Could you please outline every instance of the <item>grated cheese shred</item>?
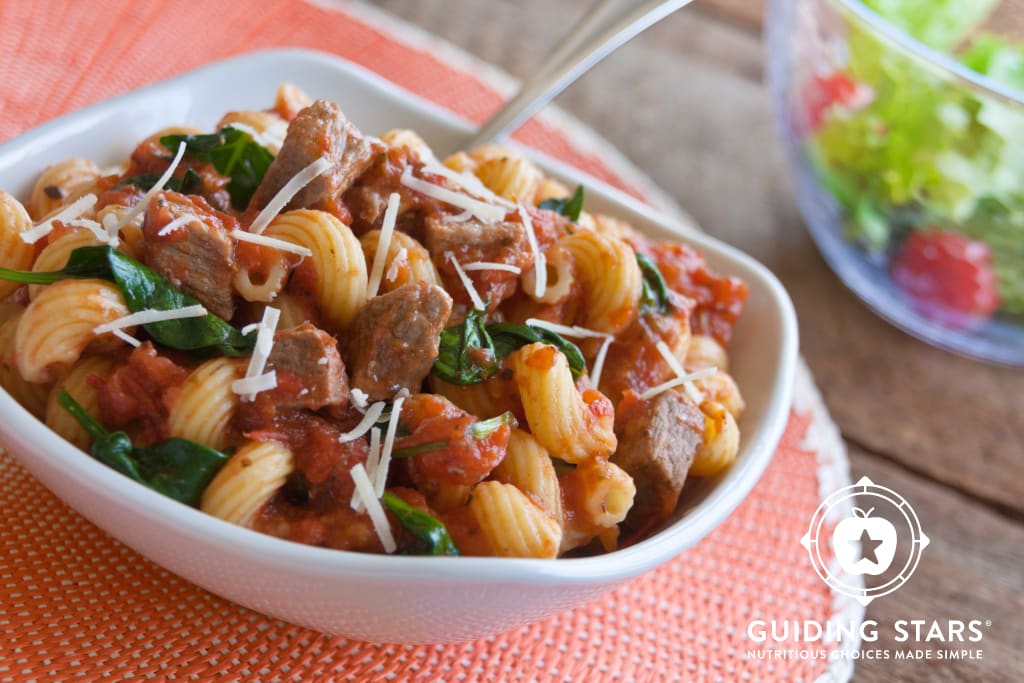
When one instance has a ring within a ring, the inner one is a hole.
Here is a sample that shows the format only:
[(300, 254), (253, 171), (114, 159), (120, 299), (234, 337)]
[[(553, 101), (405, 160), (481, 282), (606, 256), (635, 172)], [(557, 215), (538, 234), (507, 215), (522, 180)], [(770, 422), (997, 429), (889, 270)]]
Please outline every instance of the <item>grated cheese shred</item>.
[(448, 252), (446, 258), (453, 266), (459, 278), (467, 292), (475, 309), (480, 310), (485, 310), (485, 304), (473, 284), (469, 277), (457, 260), (452, 252)]
[(385, 406), (385, 402), (375, 402), (367, 408), (363, 418), (353, 429), (338, 436), (338, 443), (345, 443), (359, 438), (366, 434), (380, 418), (384, 410)]
[(529, 326), (548, 330), (564, 336), (579, 338), (609, 338), (611, 335), (586, 328), (578, 326), (566, 326), (540, 319), (535, 318), (531, 318), (526, 320), (525, 324)]
[(374, 529), (387, 553), (393, 553), (398, 548), (394, 540), (386, 514), (379, 500), (374, 494), (373, 486), (363, 466), (360, 462), (354, 466), (350, 472), (355, 485), (357, 495), (360, 497), (372, 522)]
[(591, 385), (597, 389), (599, 386), (603, 368), (609, 348), (614, 339), (612, 336), (607, 336), (601, 346), (595, 358), (590, 377)]
[[(669, 348), (665, 342), (662, 340), (655, 346), (659, 352), (678, 378), (686, 377), (687, 373), (685, 369)], [(684, 390), (690, 399), (699, 405), (704, 399), (703, 393), (697, 387), (691, 379), (683, 382)]]
[(186, 143), (182, 140), (171, 163), (155, 184), (146, 192), (140, 201), (127, 212), (116, 223), (112, 223), (107, 227), (111, 239), (115, 239), (123, 227), (129, 223), (137, 216), (144, 212), (152, 198), (156, 193), (161, 191), (172, 176), (184, 155), (186, 148)]
[(55, 222), (66, 222), (78, 218), (96, 204), (97, 198), (95, 194), (87, 194), (72, 203), (55, 215), (45, 220), (38, 225), (19, 233), (20, 239), (29, 244), (33, 244), (47, 235), (53, 230)]
[(516, 274), (521, 274), (522, 270), (518, 267), (511, 264), (493, 262), (478, 261), (461, 265), (463, 269), (468, 272), (473, 271), (496, 270), (508, 272)]
[(547, 287), (547, 272), (546, 259), (544, 254), (540, 247), (535, 233), (533, 224), (529, 214), (523, 206), (519, 204), (518, 211), (527, 234), (530, 249), (534, 257), (535, 289), (534, 293), (536, 298), (541, 299), (544, 297)]
[(404, 397), (397, 397), (394, 402), (389, 419), (380, 459), (374, 471), (374, 492), (378, 498), (383, 495), (386, 483), (394, 443)]
[(245, 374), (244, 378), (233, 382), (232, 387), (233, 392), (241, 395), (241, 400), (247, 402), (253, 401), (256, 394), (276, 387), (276, 375), (274, 371), (264, 374), (265, 367), (273, 348), (274, 336), (280, 317), (280, 309), (268, 306), (264, 310), (262, 319), (257, 330), (257, 340)]
[(267, 204), (255, 218), (249, 228), (249, 233), (260, 234), (268, 227), (271, 222), (287, 205), (297, 193), (318, 177), (330, 169), (331, 164), (328, 159), (321, 157), (308, 165), (293, 176)]
[(469, 210), (480, 219), (489, 221), (500, 220), (505, 216), (505, 208), (475, 199), (465, 194), (448, 189), (413, 176), (411, 167), (407, 167), (400, 180), (403, 185), (430, 197), (465, 210)]
[(666, 382), (660, 385), (651, 388), (640, 394), (637, 398), (644, 399), (649, 399), (665, 391), (669, 390), (678, 386), (714, 375), (717, 371), (717, 367), (709, 367), (696, 372), (685, 375)]
[(395, 226), (400, 205), (400, 197), (398, 193), (390, 193), (387, 206), (384, 216), (379, 239), (369, 280), (367, 294), (368, 299), (377, 296)]
[(172, 320), (200, 317), (207, 316), (208, 310), (201, 305), (197, 304), (176, 309), (168, 310), (145, 309), (97, 326), (93, 330), (94, 334), (99, 335), (134, 326), (143, 325)]
[(251, 243), (276, 249), (280, 251), (297, 254), (298, 256), (308, 257), (312, 256), (312, 251), (306, 247), (292, 243), (287, 241), (266, 236), (256, 233), (248, 232), (238, 229), (233, 229), (230, 234), (237, 240)]

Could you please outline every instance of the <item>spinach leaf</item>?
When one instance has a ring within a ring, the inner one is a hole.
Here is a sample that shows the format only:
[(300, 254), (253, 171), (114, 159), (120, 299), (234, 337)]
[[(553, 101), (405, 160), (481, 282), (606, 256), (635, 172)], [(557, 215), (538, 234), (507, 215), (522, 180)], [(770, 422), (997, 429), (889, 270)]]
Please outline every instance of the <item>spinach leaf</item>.
[(585, 360), (578, 346), (556, 333), (546, 329), (531, 327), (525, 324), (503, 323), (496, 323), (487, 326), (487, 331), (493, 342), (495, 354), (498, 358), (503, 358), (523, 346), (537, 342), (548, 343), (564, 354), (568, 362), (574, 378), (577, 378), (585, 372), (586, 366)]
[(479, 383), (493, 376), (499, 368), (494, 348), (483, 318), (485, 312), (475, 309), (471, 309), (461, 324), (450, 326), (443, 331), (440, 337), (439, 354), (433, 365), (433, 373), (441, 379), (452, 384), (465, 386)]
[(160, 144), (169, 149), (177, 149), (182, 141), (186, 144), (186, 155), (212, 163), (218, 172), (230, 179), (227, 189), (232, 199), (233, 208), (243, 211), (247, 206), (252, 195), (262, 180), (274, 157), (266, 148), (254, 141), (250, 134), (234, 128), (226, 127), (214, 134), (196, 135), (171, 135), (161, 137)]
[[(89, 246), (73, 250), (65, 267), (57, 271), (39, 273), (0, 269), (0, 279), (32, 284), (49, 284), (65, 278), (99, 278), (114, 282), (119, 288), (129, 309), (134, 312), (147, 309), (170, 310), (197, 304), (197, 300), (179, 291), (155, 271), (109, 246)], [(193, 351), (215, 349), (228, 356), (243, 356), (251, 354), (255, 341), (255, 333), (244, 335), (221, 318), (209, 313), (202, 317), (162, 321), (143, 325), (147, 332), (160, 344), (175, 349)]]
[(57, 395), (58, 402), (95, 440), (89, 452), (94, 458), (130, 478), (162, 494), (189, 505), (198, 505), (201, 495), (219, 470), (228, 461), (228, 456), (201, 444), (180, 438), (170, 438), (145, 447), (134, 447), (128, 435), (123, 432), (109, 432), (62, 388)]
[(407, 503), (393, 493), (386, 491), (380, 500), (398, 519), (401, 524), (417, 539), (422, 543), (424, 547), (415, 549), (423, 552), (414, 552), (408, 554), (427, 554), (437, 556), (459, 556), (459, 551), (443, 523), (439, 520)]
[[(164, 188), (185, 194), (196, 194), (201, 188), (202, 180), (200, 175), (193, 169), (189, 168), (185, 172), (182, 178), (170, 178)], [(129, 177), (119, 182), (114, 189), (118, 189), (126, 186), (133, 185), (145, 191), (150, 190), (163, 174), (155, 173), (148, 173)]]
[(636, 253), (636, 258), (642, 273), (642, 285), (641, 310), (654, 311), (665, 314), (670, 308), (669, 294), (667, 284), (655, 263), (648, 257), (640, 253)]
[(581, 214), (584, 200), (584, 187), (580, 185), (571, 197), (567, 199), (550, 198), (543, 201), (538, 205), (538, 208), (554, 211), (577, 223)]

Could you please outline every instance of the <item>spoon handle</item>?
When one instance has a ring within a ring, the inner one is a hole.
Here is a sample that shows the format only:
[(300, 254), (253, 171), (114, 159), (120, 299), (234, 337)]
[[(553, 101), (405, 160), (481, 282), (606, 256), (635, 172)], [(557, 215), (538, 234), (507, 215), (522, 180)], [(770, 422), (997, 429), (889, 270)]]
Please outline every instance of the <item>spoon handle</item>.
[(548, 57), (540, 68), (523, 84), (518, 92), (494, 115), (485, 123), (465, 146), (466, 149), (490, 142), (500, 142), (569, 85), (605, 57), (639, 33), (693, 0), (602, 0), (586, 14)]

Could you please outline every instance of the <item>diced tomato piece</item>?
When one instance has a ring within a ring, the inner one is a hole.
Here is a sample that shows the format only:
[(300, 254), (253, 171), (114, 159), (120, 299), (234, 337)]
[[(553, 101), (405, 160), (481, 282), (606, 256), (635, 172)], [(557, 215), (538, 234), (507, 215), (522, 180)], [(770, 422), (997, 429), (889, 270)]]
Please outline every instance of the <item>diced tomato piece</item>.
[(892, 278), (900, 288), (910, 296), (922, 311), (949, 324), (961, 326), (989, 318), (1000, 305), (990, 249), (987, 244), (950, 231), (927, 232), (912, 232), (891, 264)]

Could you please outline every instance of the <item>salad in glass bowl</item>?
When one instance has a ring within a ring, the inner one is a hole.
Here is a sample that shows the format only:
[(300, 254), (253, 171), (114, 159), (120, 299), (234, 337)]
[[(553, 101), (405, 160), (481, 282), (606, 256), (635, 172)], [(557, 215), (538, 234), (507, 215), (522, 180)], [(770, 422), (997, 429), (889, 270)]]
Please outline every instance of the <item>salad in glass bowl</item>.
[(827, 261), (849, 287), (884, 317), (927, 342), (962, 354), (1006, 364), (1024, 365), (1024, 43), (985, 31), (999, 0), (772, 0), (768, 13), (769, 77), (777, 118), (795, 180), (798, 201), (812, 234)]

